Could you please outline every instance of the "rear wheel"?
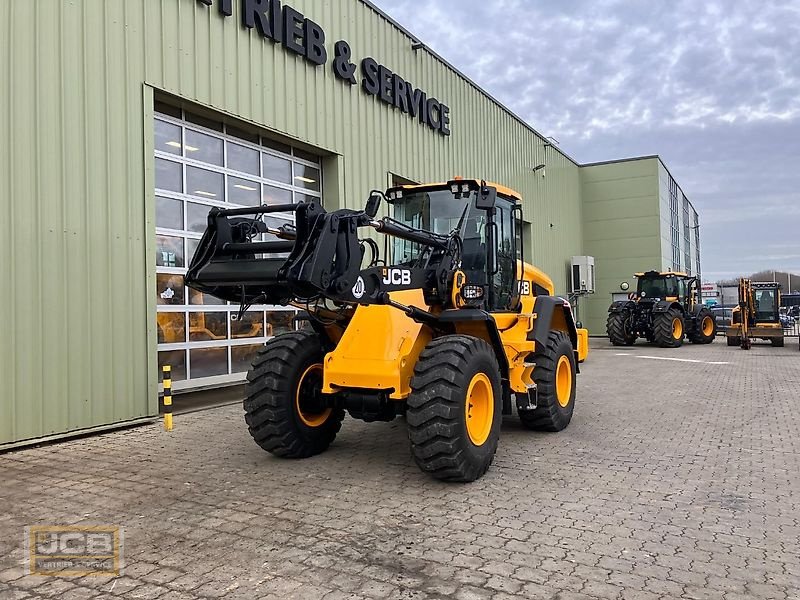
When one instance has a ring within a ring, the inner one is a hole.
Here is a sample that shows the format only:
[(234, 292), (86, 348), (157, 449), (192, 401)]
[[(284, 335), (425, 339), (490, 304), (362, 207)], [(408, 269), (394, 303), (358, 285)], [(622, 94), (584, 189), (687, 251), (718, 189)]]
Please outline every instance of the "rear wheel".
[(343, 410), (330, 408), (325, 405), (322, 395), (323, 352), (319, 338), (311, 331), (299, 331), (280, 335), (270, 340), (257, 356), (247, 377), (246, 396), (244, 401), (245, 419), (252, 437), (260, 447), (277, 456), (289, 458), (303, 458), (318, 454), (327, 449), (339, 431), (344, 414)]
[(771, 338), (771, 343), (773, 347), (784, 347), (784, 340), (783, 336), (778, 338)]
[(555, 330), (550, 332), (546, 346), (537, 350), (534, 356), (535, 366), (532, 377), (537, 386), (537, 409), (519, 412), (520, 420), (526, 428), (553, 432), (562, 430), (567, 427), (573, 415), (576, 392), (576, 369), (573, 347), (569, 337), (565, 332)]
[(707, 309), (701, 309), (695, 317), (696, 326), (690, 338), (691, 342), (695, 344), (709, 344), (713, 342), (716, 336), (717, 330), (716, 320), (711, 312)]
[(466, 335), (446, 335), (431, 341), (419, 357), (411, 383), (412, 392), (408, 399), (406, 416), (412, 454), (417, 465), (424, 471), (441, 480), (467, 482), (476, 480), (486, 472), (494, 457), (499, 439), (501, 420), (501, 384), (497, 362), (492, 348), (485, 341)]
[(737, 347), (741, 345), (741, 339), (740, 337), (732, 336), (728, 336), (727, 339), (727, 346), (732, 347)]
[(627, 332), (626, 323), (630, 316), (626, 313), (610, 313), (607, 320), (607, 332), (609, 339), (614, 346), (629, 346), (634, 344), (636, 340), (636, 335)]
[(672, 308), (663, 313), (656, 315), (653, 319), (653, 335), (655, 343), (662, 347), (677, 347), (682, 346), (684, 334), (684, 322), (682, 312), (676, 308)]

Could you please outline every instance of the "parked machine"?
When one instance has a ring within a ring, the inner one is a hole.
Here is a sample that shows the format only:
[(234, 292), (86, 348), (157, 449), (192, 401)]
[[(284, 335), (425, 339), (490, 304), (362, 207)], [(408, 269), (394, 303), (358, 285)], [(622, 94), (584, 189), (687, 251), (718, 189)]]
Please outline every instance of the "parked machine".
[(685, 337), (696, 344), (708, 344), (714, 341), (717, 330), (716, 322), (711, 310), (702, 304), (699, 280), (684, 273), (650, 271), (636, 274), (638, 291), (631, 293), (628, 300), (612, 302), (607, 321), (607, 333), (610, 340), (615, 346), (630, 346), (640, 337), (663, 347), (680, 347)]
[(775, 282), (755, 283), (748, 279), (742, 278), (739, 283), (739, 305), (733, 309), (731, 324), (726, 333), (728, 346), (739, 346), (743, 349), (750, 350), (753, 339), (769, 340), (773, 346), (784, 347), (784, 333), (779, 310), (781, 303), (781, 285)]
[[(542, 271), (524, 262), (521, 199), (515, 191), (476, 180), (456, 179), (448, 183), (392, 188), (385, 194), (373, 191), (363, 211), (342, 209), (327, 213), (318, 202), (224, 210), (215, 208), (209, 213), (208, 226), (187, 272), (186, 285), (247, 307), (253, 303), (288, 304), (304, 309), (309, 327), (275, 337), (267, 343), (250, 369), (244, 406), (250, 434), (262, 448), (280, 457), (303, 458), (323, 452), (335, 438), (345, 413), (366, 421), (388, 421), (405, 414), (413, 457), (421, 469), (444, 481), (472, 481), (483, 475), (493, 460), (500, 433), (501, 415), (511, 413), (514, 404), (525, 427), (557, 432), (567, 426), (573, 414), (579, 365), (588, 352), (588, 331), (577, 328), (569, 302), (554, 295), (554, 284)], [(269, 213), (295, 212), (295, 227), (272, 228), (264, 222)], [(367, 228), (384, 234), (383, 260), (378, 242), (357, 234)], [(381, 202), (387, 198), (395, 217), (376, 218)]]

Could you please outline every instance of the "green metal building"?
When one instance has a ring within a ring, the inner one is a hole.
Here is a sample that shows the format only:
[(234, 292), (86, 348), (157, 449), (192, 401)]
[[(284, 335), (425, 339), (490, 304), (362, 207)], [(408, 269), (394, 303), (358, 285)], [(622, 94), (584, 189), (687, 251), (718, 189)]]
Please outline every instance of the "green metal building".
[(596, 256), (597, 290), (580, 303), (581, 316), (592, 334), (604, 334), (605, 307), (634, 270), (674, 267), (699, 270), (697, 215), (657, 157), (582, 167), (366, 0), (15, 0), (0, 3), (0, 136), (7, 150), (0, 165), (3, 206), (1, 279), (10, 283), (2, 302), (7, 321), (0, 366), (4, 390), (0, 399), (0, 447), (132, 422), (158, 413), (159, 365), (172, 364), (176, 389), (215, 386), (241, 380), (253, 353), (271, 336), (292, 327), (292, 314), (281, 307), (256, 307), (239, 322), (230, 317), (239, 309), (185, 289), (182, 277), (210, 207), (319, 199), (328, 209), (361, 207), (369, 191), (396, 183), (439, 181), (460, 175), (496, 181), (518, 190), (525, 199), (529, 259), (552, 276), (559, 292), (567, 295), (570, 258), (587, 254)]

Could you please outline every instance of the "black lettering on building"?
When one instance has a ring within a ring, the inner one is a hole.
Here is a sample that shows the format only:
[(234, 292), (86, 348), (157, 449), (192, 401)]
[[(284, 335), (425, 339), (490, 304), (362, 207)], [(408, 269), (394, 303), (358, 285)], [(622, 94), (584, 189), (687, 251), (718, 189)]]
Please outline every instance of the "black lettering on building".
[(324, 65), (327, 61), (327, 52), (325, 46), (325, 32), (319, 25), (310, 19), (306, 19), (304, 23), (304, 34), (306, 54), (306, 58), (315, 65)]
[(441, 113), (441, 121), (439, 130), (443, 135), (448, 136), (452, 134), (449, 127), (450, 123), (450, 108), (446, 105), (442, 104), (440, 105)]
[[(261, 36), (282, 45), (288, 50), (303, 57), (315, 66), (325, 65), (328, 60), (328, 52), (325, 45), (326, 37), (324, 29), (318, 24), (290, 6), (282, 4), (282, 0), (241, 0), (242, 24), (249, 29), (256, 29)], [(450, 108), (389, 69), (368, 56), (361, 61), (361, 86), (365, 93), (376, 97), (382, 102), (396, 109), (445, 136), (451, 135), (450, 124)], [(339, 40), (334, 46), (333, 73), (339, 78), (353, 85), (357, 83), (356, 72), (358, 67), (351, 60), (351, 49), (346, 40)], [(233, 0), (217, 0), (218, 11), (224, 18), (233, 14)], [(197, 0), (205, 6), (213, 6), (215, 0)]]
[(288, 6), (283, 6), (283, 33), (284, 35), (283, 44), (287, 49), (300, 55), (305, 57), (305, 50), (303, 42), (304, 34), (304, 19), (303, 15), (294, 9)]
[(423, 92), (409, 84), (407, 86), (407, 94), (409, 105), (409, 113), (412, 117), (416, 117), (421, 114), (421, 107)]
[(266, 13), (271, 7), (269, 0), (243, 0), (242, 5), (242, 17), (244, 26), (251, 29), (255, 27), (263, 37), (274, 39), (274, 21)]
[(407, 86), (407, 82), (395, 73), (393, 76), (393, 97), (395, 106), (400, 109), (403, 113), (408, 114), (409, 110), (408, 103), (408, 98), (406, 90)]
[(389, 69), (382, 65), (379, 65), (380, 99), (387, 104), (393, 104), (392, 93), (392, 77), (393, 73)]
[(379, 73), (379, 67), (375, 60), (371, 58), (364, 58), (361, 64), (361, 68), (363, 76), (362, 86), (365, 92), (371, 95), (376, 95), (380, 92)]
[(429, 125), (430, 121), (428, 111), (428, 105), (426, 92), (420, 91), (419, 96), (419, 121), (425, 125)]
[(431, 128), (438, 130), (441, 124), (441, 106), (435, 98), (430, 98), (427, 102), (426, 110), (428, 117), (428, 123)]

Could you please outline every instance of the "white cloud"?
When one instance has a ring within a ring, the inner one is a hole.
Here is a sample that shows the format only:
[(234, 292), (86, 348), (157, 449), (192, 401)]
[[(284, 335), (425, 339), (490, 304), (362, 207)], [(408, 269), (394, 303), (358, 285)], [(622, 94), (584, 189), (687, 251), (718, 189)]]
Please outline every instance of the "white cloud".
[[(542, 132), (557, 137), (565, 151), (585, 162), (645, 154), (660, 154), (701, 213), (705, 270), (710, 271), (791, 267), (800, 273), (800, 240), (796, 231), (800, 213), (800, 35), (800, 2), (741, 0), (687, 0), (635, 2), (631, 0), (562, 0), (558, 2), (451, 0), (375, 0), (384, 9), (436, 51)], [(787, 245), (781, 252), (763, 252), (763, 248), (775, 242)]]

